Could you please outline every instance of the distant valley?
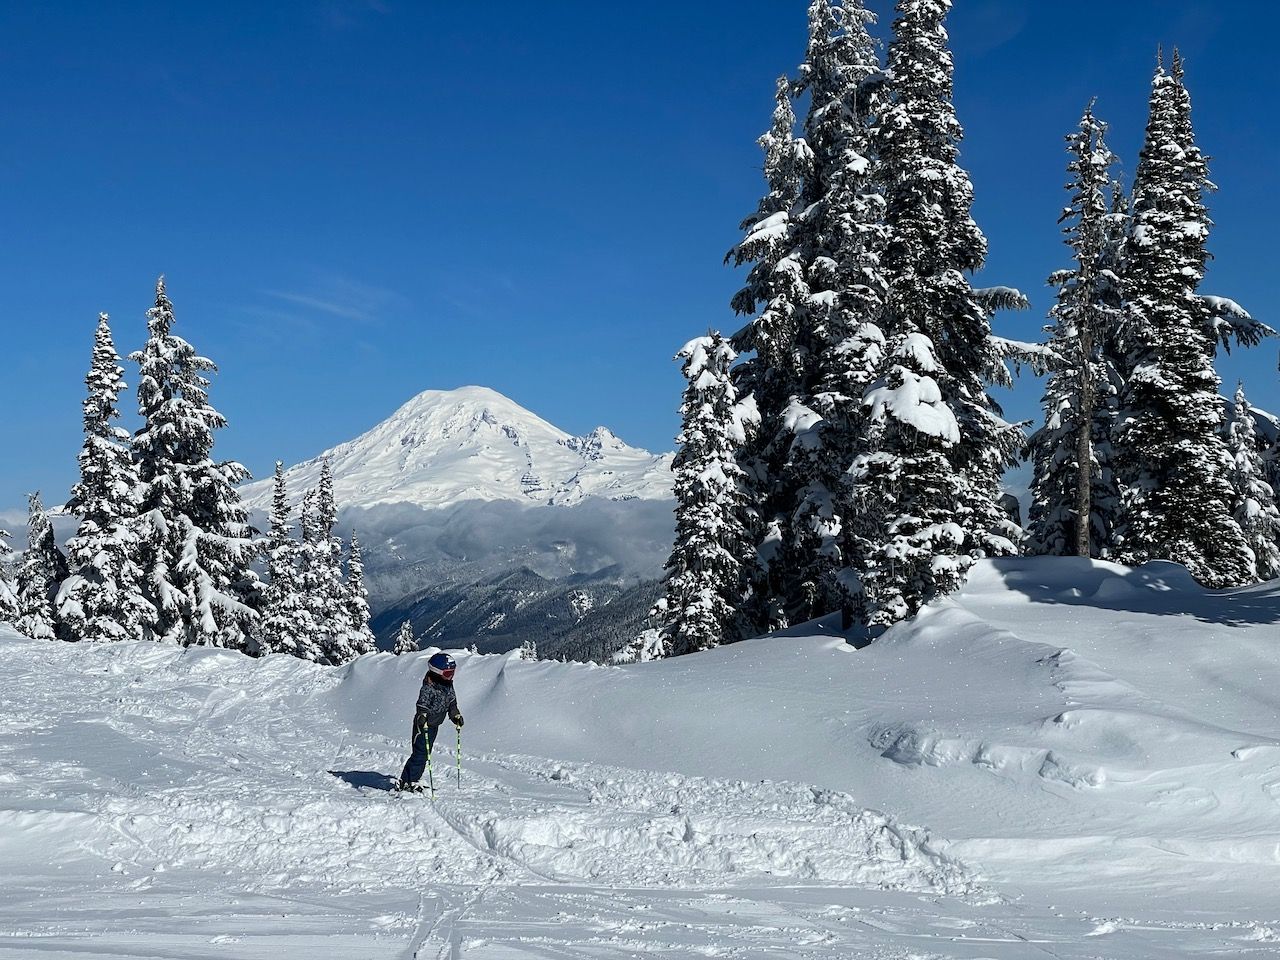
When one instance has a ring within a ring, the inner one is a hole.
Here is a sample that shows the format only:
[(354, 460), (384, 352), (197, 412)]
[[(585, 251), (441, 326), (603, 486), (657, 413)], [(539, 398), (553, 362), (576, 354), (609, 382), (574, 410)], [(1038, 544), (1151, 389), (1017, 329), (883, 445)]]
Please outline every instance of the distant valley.
[[(671, 454), (654, 454), (628, 445), (602, 426), (583, 437), (573, 437), (487, 387), (467, 387), (452, 391), (428, 391), (417, 396), (372, 430), (285, 471), (290, 499), (294, 506), (317, 480), (326, 459), (332, 470), (343, 536), (356, 529), (364, 546), (374, 630), (385, 647), (408, 618), (424, 645), (477, 646), (484, 652), (503, 651), (533, 639), (544, 656), (602, 660), (641, 628), (670, 549), (673, 532)], [(241, 489), (254, 518), (264, 518), (271, 494), (271, 480), (260, 480)]]

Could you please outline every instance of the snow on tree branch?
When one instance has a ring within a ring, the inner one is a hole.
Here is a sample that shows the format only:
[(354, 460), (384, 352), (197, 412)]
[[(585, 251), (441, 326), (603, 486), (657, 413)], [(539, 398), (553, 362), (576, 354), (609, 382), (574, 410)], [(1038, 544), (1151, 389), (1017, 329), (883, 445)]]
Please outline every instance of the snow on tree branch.
[(1029, 309), (1030, 302), (1026, 295), (1017, 289), (1005, 286), (995, 286), (987, 288), (973, 288), (972, 294), (975, 301), (989, 313), (1001, 310), (1020, 310)]
[(1237, 302), (1229, 298), (1199, 294), (1199, 301), (1206, 307), (1209, 336), (1229, 352), (1233, 341), (1240, 346), (1256, 346), (1263, 340), (1277, 335), (1274, 329), (1256, 320)]

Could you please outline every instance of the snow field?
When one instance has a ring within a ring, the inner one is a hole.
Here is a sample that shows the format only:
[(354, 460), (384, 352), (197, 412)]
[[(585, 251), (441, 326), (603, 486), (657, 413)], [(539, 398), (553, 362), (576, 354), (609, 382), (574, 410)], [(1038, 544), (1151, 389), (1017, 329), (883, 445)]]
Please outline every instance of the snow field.
[(1206, 593), (1167, 563), (1131, 571), (1102, 564), (1020, 560), (981, 564), (966, 590), (858, 652), (821, 624), (684, 659), (614, 668), (460, 654), (459, 698), (466, 717), (463, 786), (455, 784), (450, 727), (437, 743), (437, 802), (384, 790), (404, 759), (411, 711), (427, 655), (370, 655), (342, 668), (133, 643), (86, 647), (27, 640), (0, 630), (0, 957), (518, 957), (1089, 958), (1280, 955), (1273, 891), (1280, 880), (1280, 706), (1276, 587)]
[[(962, 892), (969, 888), (964, 869), (933, 849), (926, 834), (860, 808), (847, 795), (795, 785), (727, 782), (513, 756), (466, 757), (462, 789), (455, 785), (455, 763), (447, 727), (435, 750), (436, 803), (384, 789), (404, 760), (413, 696), (406, 697), (405, 736), (354, 737), (326, 715), (326, 694), (342, 693), (353, 669), (327, 669), (282, 656), (253, 661), (235, 654), (140, 645), (99, 646), (80, 651), (94, 666), (65, 659), (76, 647), (28, 647), (26, 655), (57, 654), (67, 670), (55, 709), (15, 723), (33, 750), (14, 764), (17, 778), (36, 788), (38, 801), (53, 805), (73, 799), (93, 816), (88, 848), (106, 858), (145, 867), (246, 868), (270, 885), (298, 877), (342, 889), (382, 883), (458, 883), (501, 878), (653, 885), (733, 876), (848, 882), (912, 890)], [(365, 659), (354, 670), (401, 681), (407, 667), (425, 670), (426, 654), (398, 659), (384, 653)], [(369, 769), (347, 770), (354, 758)], [(492, 658), (506, 668), (518, 659)]]
[[(448, 729), (436, 746), (437, 800), (384, 790), (403, 760), (412, 703), (426, 656), (374, 655), (346, 668), (324, 668), (283, 656), (257, 661), (227, 652), (128, 643), (83, 648), (2, 635), (8, 690), (22, 689), (0, 722), (0, 856), (13, 872), (0, 883), (0, 956), (18, 944), (47, 955), (141, 956), (168, 942), (175, 956), (192, 956), (191, 931), (207, 926), (176, 905), (199, 899), (232, 930), (198, 937), (222, 956), (257, 956), (259, 939), (303, 947), (292, 906), (279, 925), (245, 904), (300, 900), (334, 905), (398, 895), (401, 909), (325, 919), (335, 939), (316, 956), (352, 956), (340, 948), (427, 938), (422, 911), (440, 920), (492, 887), (538, 884), (655, 888), (735, 884), (844, 883), (926, 892), (966, 892), (971, 884), (964, 867), (934, 849), (925, 833), (863, 809), (845, 794), (793, 784), (724, 781), (506, 754), (465, 755), (464, 783), (458, 787)], [(381, 708), (364, 714), (384, 733), (353, 732), (340, 718), (357, 700)], [(498, 669), (538, 670), (511, 657), (480, 658)], [(50, 913), (40, 903), (54, 889), (68, 901)], [(381, 703), (357, 693), (370, 681), (385, 691)], [(140, 908), (149, 920), (133, 942)]]

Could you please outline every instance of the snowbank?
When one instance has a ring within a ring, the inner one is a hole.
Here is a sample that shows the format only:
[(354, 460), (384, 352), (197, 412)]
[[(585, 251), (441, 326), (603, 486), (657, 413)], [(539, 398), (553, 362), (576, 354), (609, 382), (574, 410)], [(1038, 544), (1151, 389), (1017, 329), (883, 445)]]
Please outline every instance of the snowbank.
[[(1135, 944), (1152, 929), (1194, 931), (1216, 950), (1266, 939), (1277, 926), (1270, 896), (1280, 876), (1280, 588), (1206, 592), (1170, 563), (1131, 569), (1070, 560), (1007, 560), (980, 564), (967, 588), (859, 652), (823, 624), (678, 660), (612, 668), (460, 654), (459, 697), (466, 717), (463, 784), (456, 784), (450, 730), (438, 746), (436, 803), (383, 790), (399, 767), (426, 655), (370, 655), (342, 668), (140, 644), (82, 647), (25, 640), (0, 627), (0, 863), (0, 949), (15, 929), (72, 951), (144, 956), (191, 902), (217, 903), (218, 938), (256, 929), (279, 944), (281, 903), (336, 956), (401, 955), (405, 942), (458, 944), (453, 956), (484, 956), (507, 915), (551, 919), (578, 893), (577, 938), (603, 924), (619, 957), (653, 942), (657, 926), (638, 936), (632, 914), (658, 904), (690, 929), (720, 930), (723, 910), (699, 899), (709, 890), (821, 926), (827, 956), (853, 956), (867, 930), (921, 930), (946, 913), (1037, 931), (1068, 923), (1061, 937), (1110, 937), (1109, 957), (1167, 955)], [(871, 890), (962, 897), (921, 914), (906, 901), (877, 900), (902, 921), (849, 933)], [(491, 912), (471, 954), (459, 936), (483, 898)], [(109, 913), (117, 939), (67, 947)], [(749, 942), (786, 951), (792, 928), (782, 923)], [(794, 890), (824, 889), (822, 911), (796, 905)], [(1031, 903), (1075, 904), (1074, 921), (1056, 907), (1027, 918)], [(1157, 902), (1178, 918), (1131, 919)], [(309, 935), (289, 927), (289, 949), (311, 949)], [(520, 933), (501, 942), (578, 943)], [(606, 902), (631, 904), (605, 924)], [(903, 943), (877, 940), (888, 956)]]

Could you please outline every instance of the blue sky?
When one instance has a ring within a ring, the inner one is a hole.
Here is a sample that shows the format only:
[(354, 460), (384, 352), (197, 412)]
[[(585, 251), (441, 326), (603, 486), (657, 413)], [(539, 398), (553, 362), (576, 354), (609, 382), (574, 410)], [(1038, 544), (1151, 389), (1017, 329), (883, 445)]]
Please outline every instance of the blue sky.
[[(425, 3), (400, 0), (258, 3), (25, 3), (0, 1), (0, 222), (6, 235), (0, 263), (0, 313), (6, 361), (0, 369), (0, 507), (14, 507), (35, 487), (56, 503), (74, 479), (83, 378), (98, 310), (110, 311), (121, 351), (139, 347), (156, 275), (166, 273), (181, 333), (221, 366), (212, 401), (231, 421), (216, 450), (264, 476), (277, 456), (291, 463), (364, 431), (421, 389), (487, 384), (574, 433), (605, 423), (635, 445), (670, 449), (681, 380), (670, 358), (683, 342), (711, 327), (736, 328), (726, 303), (740, 279), (720, 262), (761, 191), (757, 137), (768, 123), (775, 77), (799, 62), (805, 38), (804, 0), (655, 0), (643, 6), (576, 2)], [(957, 61), (957, 103), (991, 257), (982, 282), (1018, 285), (1033, 297), (1034, 311), (999, 319), (1002, 334), (1034, 338), (1050, 301), (1043, 279), (1067, 257), (1054, 222), (1064, 199), (1064, 137), (1092, 95), (1130, 174), (1136, 162), (1156, 44), (1179, 44), (1186, 55), (1201, 144), (1214, 159), (1214, 262), (1205, 291), (1236, 298), (1263, 320), (1277, 321), (1272, 225), (1280, 222), (1280, 192), (1273, 187), (1280, 118), (1272, 103), (1271, 45), (1280, 16), (1269, 0), (1076, 0), (958, 0), (951, 24)], [(1275, 344), (1222, 362), (1223, 379), (1244, 378), (1257, 402), (1278, 408)], [(1014, 416), (1035, 416), (1039, 385), (1030, 380), (1002, 400)], [(886, 31), (892, 14), (888, 0), (872, 0)]]

